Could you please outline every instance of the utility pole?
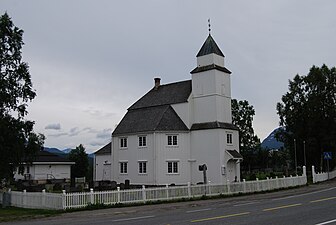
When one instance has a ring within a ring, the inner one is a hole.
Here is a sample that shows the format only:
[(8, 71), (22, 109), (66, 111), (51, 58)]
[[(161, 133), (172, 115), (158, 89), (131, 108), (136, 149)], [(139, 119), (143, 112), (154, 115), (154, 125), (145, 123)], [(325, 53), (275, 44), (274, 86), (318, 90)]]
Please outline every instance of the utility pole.
[(305, 145), (305, 141), (303, 141), (304, 155), (304, 165), (307, 166), (306, 163), (306, 152)]
[(294, 143), (295, 157), (295, 171), (297, 175), (297, 160), (296, 147), (296, 139), (294, 139)]

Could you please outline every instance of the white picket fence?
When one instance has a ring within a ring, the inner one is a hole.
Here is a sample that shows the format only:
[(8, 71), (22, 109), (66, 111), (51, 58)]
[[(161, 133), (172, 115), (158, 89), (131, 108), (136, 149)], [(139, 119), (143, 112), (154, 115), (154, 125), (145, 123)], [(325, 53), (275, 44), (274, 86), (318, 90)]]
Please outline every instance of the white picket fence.
[(90, 192), (70, 193), (65, 193), (65, 192), (57, 194), (53, 193), (47, 193), (44, 191), (38, 193), (20, 192), (13, 191), (9, 192), (11, 201), (11, 206), (26, 208), (55, 209), (70, 209), (86, 207), (91, 204), (98, 204), (111, 205), (121, 203), (143, 203), (151, 201), (161, 201), (187, 198), (198, 197), (205, 195), (209, 196), (222, 195), (229, 195), (241, 193), (251, 193), (298, 186), (307, 184), (307, 177), (304, 169), (304, 174), (301, 176), (287, 177), (262, 180), (237, 182), (224, 185), (213, 184), (201, 185), (194, 185), (180, 186), (152, 188), (144, 188), (140, 189), (120, 190), (119, 188), (115, 191), (95, 191), (91, 188)]
[(332, 171), (328, 173), (329, 172), (317, 173), (315, 172), (315, 168), (316, 167), (312, 166), (312, 171), (313, 183), (321, 182), (324, 181), (336, 178), (336, 170)]

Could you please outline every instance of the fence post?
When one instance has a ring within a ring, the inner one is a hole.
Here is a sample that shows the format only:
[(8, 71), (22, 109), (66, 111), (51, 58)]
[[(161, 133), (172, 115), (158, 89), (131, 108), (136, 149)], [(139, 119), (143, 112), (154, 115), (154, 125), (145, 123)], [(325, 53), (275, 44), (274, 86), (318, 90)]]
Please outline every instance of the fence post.
[(228, 193), (229, 195), (231, 191), (230, 190), (230, 182), (231, 181), (227, 180), (227, 187)]
[(166, 185), (166, 195), (167, 201), (169, 198), (169, 187), (167, 183)]
[(313, 183), (316, 183), (316, 179), (315, 174), (316, 176), (315, 172), (315, 168), (316, 167), (312, 166), (312, 175)]
[(208, 194), (211, 195), (211, 181), (209, 180), (207, 185), (208, 187)]
[(23, 190), (23, 193), (22, 204), (23, 207), (24, 209), (27, 203), (26, 194), (26, 190)]
[(247, 180), (243, 179), (243, 193), (246, 193), (247, 192), (246, 187), (246, 181)]
[(120, 203), (121, 199), (120, 187), (117, 187), (117, 203)]
[(146, 202), (146, 194), (145, 185), (143, 185), (142, 188), (142, 193), (143, 201)]
[(267, 183), (267, 190), (270, 190), (270, 182), (269, 177), (266, 177)]
[(45, 208), (47, 208), (45, 206), (46, 204), (46, 200), (45, 202), (46, 198), (46, 191), (44, 188), (42, 191), (42, 200), (41, 198), (42, 202), (42, 207)]
[(191, 183), (189, 182), (187, 183), (188, 189), (188, 197), (191, 198)]
[(62, 190), (62, 209), (65, 210), (67, 208), (66, 203), (66, 191), (64, 190)]
[(90, 188), (90, 204), (94, 204), (94, 193), (93, 188)]

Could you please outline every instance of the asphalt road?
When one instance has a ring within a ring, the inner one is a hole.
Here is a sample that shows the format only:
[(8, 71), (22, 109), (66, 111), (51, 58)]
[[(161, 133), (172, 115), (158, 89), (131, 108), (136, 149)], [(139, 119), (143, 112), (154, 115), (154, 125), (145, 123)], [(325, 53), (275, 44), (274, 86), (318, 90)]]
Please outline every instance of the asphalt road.
[(72, 213), (66, 213), (59, 216), (28, 221), (13, 222), (4, 224), (19, 225), (23, 224), (40, 225), (91, 225), (95, 224), (99, 225), (104, 224), (128, 225), (133, 224), (160, 224), (164, 225), (189, 224), (193, 225), (214, 224), (227, 224), (234, 225), (242, 224), (265, 225), (278, 225), (282, 224), (291, 225), (313, 225), (336, 224), (336, 179), (322, 184), (312, 185), (305, 187), (271, 193), (212, 200), (196, 201), (134, 207), (117, 208), (89, 211), (84, 211)]

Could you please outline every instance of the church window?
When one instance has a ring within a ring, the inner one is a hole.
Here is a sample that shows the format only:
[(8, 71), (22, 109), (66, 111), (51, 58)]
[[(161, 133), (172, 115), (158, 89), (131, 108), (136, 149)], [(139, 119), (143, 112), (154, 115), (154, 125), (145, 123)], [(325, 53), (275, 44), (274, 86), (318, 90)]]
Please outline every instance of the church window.
[(121, 138), (120, 139), (120, 148), (127, 148), (127, 138), (125, 137)]
[(120, 173), (123, 174), (127, 174), (127, 170), (128, 164), (127, 162), (120, 162)]
[(178, 172), (178, 161), (169, 161), (168, 164), (168, 173), (171, 174), (177, 174)]
[(138, 139), (138, 146), (141, 147), (146, 147), (147, 145), (146, 136), (139, 136)]
[(178, 136), (176, 135), (167, 135), (167, 145), (170, 146), (177, 146), (178, 144)]
[(139, 174), (146, 174), (147, 172), (147, 162), (145, 161), (139, 161), (138, 164), (138, 170)]

